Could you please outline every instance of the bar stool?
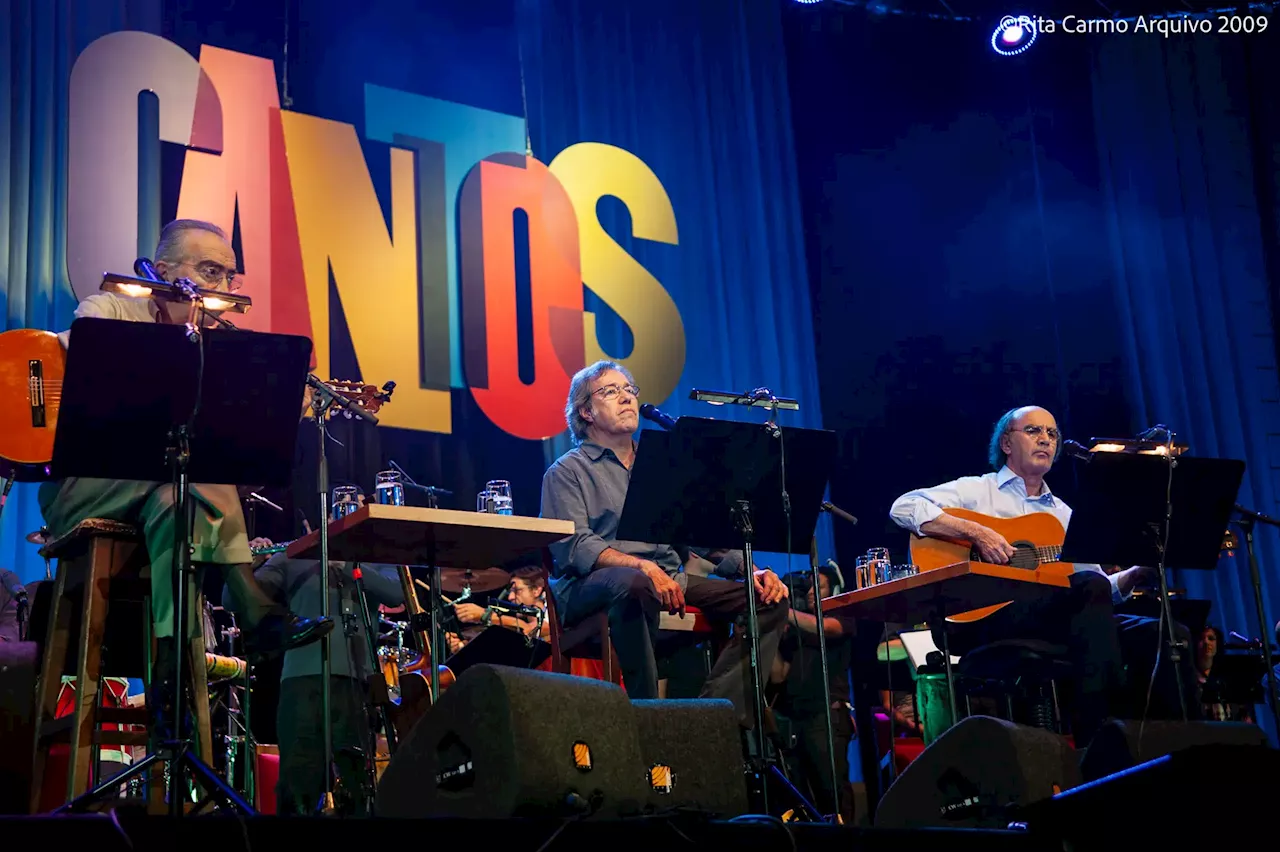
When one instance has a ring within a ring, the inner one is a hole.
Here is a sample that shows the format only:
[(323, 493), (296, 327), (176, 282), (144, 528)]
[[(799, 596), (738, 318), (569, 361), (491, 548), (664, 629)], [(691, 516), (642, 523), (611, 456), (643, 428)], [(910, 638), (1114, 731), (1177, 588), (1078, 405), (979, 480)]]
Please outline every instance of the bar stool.
[[(150, 585), (148, 556), (138, 527), (112, 520), (93, 518), (80, 522), (72, 530), (42, 547), (41, 555), (58, 563), (48, 618), (37, 691), (36, 730), (31, 799), (31, 812), (39, 812), (50, 746), (62, 743), (69, 745), (66, 802), (87, 793), (99, 746), (148, 746), (150, 718), (146, 707), (101, 707), (102, 650), (106, 639), (108, 614), (112, 600), (148, 599)], [(191, 658), (201, 665), (186, 669), (195, 673), (194, 705), (201, 757), (210, 762), (212, 755), (204, 644), (202, 635), (189, 642)], [(56, 717), (58, 698), (64, 678), (75, 670), (75, 706), (70, 716)], [(137, 642), (144, 651), (139, 673), (148, 684), (154, 648), (150, 629)], [(156, 772), (151, 787), (153, 807), (163, 802), (163, 778)], [(102, 730), (103, 723), (121, 725), (121, 730)], [(144, 730), (123, 730), (123, 726), (140, 727)], [(143, 625), (150, 626), (149, 611)]]

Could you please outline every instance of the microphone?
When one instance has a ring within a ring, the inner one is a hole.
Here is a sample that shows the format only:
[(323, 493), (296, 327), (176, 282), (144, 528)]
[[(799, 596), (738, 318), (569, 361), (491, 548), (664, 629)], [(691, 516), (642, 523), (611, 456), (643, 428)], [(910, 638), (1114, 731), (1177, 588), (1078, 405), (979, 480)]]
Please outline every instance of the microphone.
[(1093, 455), (1090, 450), (1083, 445), (1073, 440), (1068, 439), (1063, 441), (1062, 448), (1063, 452), (1070, 456), (1087, 462), (1091, 460)]
[(675, 428), (677, 423), (676, 419), (664, 413), (655, 406), (648, 403), (640, 405), (639, 412), (640, 416), (656, 424), (665, 430), (671, 430)]
[(821, 505), (821, 509), (852, 524), (856, 525), (858, 521), (856, 517), (834, 505), (829, 501), (824, 501)]
[(158, 282), (163, 281), (156, 269), (152, 261), (146, 257), (140, 257), (135, 260), (133, 267), (136, 275), (143, 278)]

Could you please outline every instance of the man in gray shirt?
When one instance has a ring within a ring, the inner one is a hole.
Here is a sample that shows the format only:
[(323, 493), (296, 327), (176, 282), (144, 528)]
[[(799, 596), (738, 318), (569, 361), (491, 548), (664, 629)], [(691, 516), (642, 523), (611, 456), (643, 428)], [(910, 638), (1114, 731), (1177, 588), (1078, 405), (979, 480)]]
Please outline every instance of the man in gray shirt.
[[(577, 373), (571, 383), (565, 418), (577, 446), (553, 463), (543, 476), (541, 516), (574, 521), (576, 533), (551, 547), (557, 565), (554, 592), (562, 624), (570, 628), (605, 610), (626, 689), (632, 699), (658, 698), (654, 642), (661, 610), (683, 613), (686, 603), (699, 609), (711, 620), (734, 622), (744, 615), (747, 604), (742, 586), (731, 580), (742, 576), (742, 552), (729, 552), (710, 570), (709, 562), (694, 555), (689, 563), (708, 568), (695, 574), (683, 569), (681, 554), (669, 544), (620, 541), (616, 537), (637, 447), (632, 437), (639, 427), (638, 390), (625, 366), (602, 360)], [(754, 724), (744, 633), (740, 628), (714, 665), (702, 696), (732, 700), (745, 728)], [(758, 610), (762, 673), (770, 670), (788, 614), (786, 587), (772, 571), (755, 569), (753, 580), (761, 606)]]

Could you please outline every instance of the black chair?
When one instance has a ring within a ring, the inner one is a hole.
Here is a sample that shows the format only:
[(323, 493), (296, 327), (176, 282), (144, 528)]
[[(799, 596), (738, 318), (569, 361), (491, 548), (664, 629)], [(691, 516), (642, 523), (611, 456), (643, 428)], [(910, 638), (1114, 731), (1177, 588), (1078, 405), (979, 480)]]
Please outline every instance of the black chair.
[(1062, 733), (1061, 714), (1057, 685), (1058, 681), (1070, 677), (1072, 668), (1067, 658), (1068, 649), (1064, 646), (1036, 640), (1011, 639), (998, 641), (977, 647), (964, 654), (954, 671), (958, 687), (963, 691), (966, 715), (972, 715), (972, 697), (981, 696), (994, 697), (1002, 702), (1005, 716), (1009, 721)]

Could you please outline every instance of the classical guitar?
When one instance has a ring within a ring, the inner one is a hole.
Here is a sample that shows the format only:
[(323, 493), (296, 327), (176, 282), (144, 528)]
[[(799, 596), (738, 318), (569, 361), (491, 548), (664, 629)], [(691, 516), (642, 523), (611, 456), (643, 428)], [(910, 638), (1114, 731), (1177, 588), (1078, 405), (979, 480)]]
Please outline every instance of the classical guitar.
[[(1036, 572), (1043, 577), (1069, 577), (1073, 570), (1072, 564), (1059, 561), (1065, 530), (1055, 516), (1042, 511), (1013, 518), (999, 518), (964, 509), (946, 508), (943, 513), (985, 526), (1002, 535), (1016, 550), (1008, 565)], [(911, 562), (922, 572), (940, 568), (960, 562), (987, 562), (970, 540), (913, 536), (910, 543)], [(947, 619), (954, 622), (970, 622), (979, 620), (1008, 605), (1008, 602), (957, 614)]]
[(55, 333), (34, 329), (16, 329), (0, 334), (0, 457), (6, 469), (16, 466), (36, 466), (48, 464), (51, 460), (65, 369), (66, 353)]

